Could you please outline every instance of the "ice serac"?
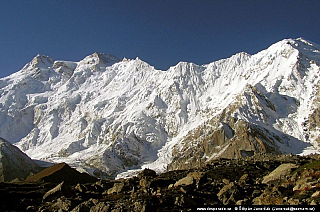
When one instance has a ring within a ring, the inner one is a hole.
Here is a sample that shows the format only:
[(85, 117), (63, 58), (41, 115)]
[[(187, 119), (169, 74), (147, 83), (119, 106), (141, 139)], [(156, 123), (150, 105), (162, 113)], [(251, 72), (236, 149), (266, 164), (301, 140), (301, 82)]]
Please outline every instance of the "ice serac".
[(114, 55), (95, 53), (78, 62), (56, 61), (48, 57), (39, 55), (20, 71), (8, 77), (0, 79), (0, 135), (15, 144), (33, 158), (51, 162), (66, 162), (72, 166), (102, 178), (126, 177), (144, 168), (150, 168), (159, 172), (199, 165), (219, 157), (236, 158), (263, 152), (304, 154), (318, 152), (320, 139), (319, 128), (319, 84), (320, 46), (300, 37), (299, 39), (285, 39), (254, 55), (242, 52), (225, 59), (203, 65), (181, 62), (165, 71), (158, 70), (138, 58), (118, 60)]
[(22, 180), (26, 179), (29, 175), (34, 174), (40, 171), (40, 167), (25, 154), (18, 148), (7, 141), (1, 138), (0, 139), (0, 182), (9, 182), (15, 180)]

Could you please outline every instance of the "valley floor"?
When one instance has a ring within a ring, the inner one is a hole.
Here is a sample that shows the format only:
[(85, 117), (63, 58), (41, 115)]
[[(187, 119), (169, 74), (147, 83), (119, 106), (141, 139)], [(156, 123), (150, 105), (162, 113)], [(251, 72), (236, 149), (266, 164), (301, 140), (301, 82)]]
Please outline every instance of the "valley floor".
[(236, 160), (219, 159), (196, 169), (172, 171), (158, 175), (153, 170), (145, 169), (135, 177), (108, 181), (100, 180), (94, 183), (80, 183), (76, 184), (56, 183), (0, 183), (0, 211), (72, 211), (76, 212), (89, 211), (184, 211), (194, 210), (198, 207), (205, 207), (221, 205), (314, 205), (320, 204), (320, 161), (317, 155), (306, 156), (286, 155), (257, 154), (257, 155)]

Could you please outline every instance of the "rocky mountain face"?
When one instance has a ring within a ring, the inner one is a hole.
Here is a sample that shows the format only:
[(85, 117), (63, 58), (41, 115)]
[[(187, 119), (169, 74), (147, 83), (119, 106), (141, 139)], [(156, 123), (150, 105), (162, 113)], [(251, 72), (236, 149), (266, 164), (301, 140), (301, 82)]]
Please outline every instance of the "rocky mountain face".
[(40, 171), (40, 167), (32, 160), (18, 148), (7, 141), (1, 138), (0, 139), (0, 182), (3, 182), (18, 181), (26, 179), (27, 177)]
[(181, 62), (165, 71), (158, 70), (137, 58), (133, 60), (124, 59), (120, 60), (112, 55), (95, 53), (78, 62), (56, 61), (46, 56), (38, 55), (20, 71), (10, 76), (0, 79), (0, 136), (13, 143), (35, 159), (51, 162), (66, 162), (72, 166), (102, 178), (127, 177), (147, 167), (159, 173), (170, 170), (194, 167), (221, 157), (226, 158), (237, 158), (263, 152), (305, 154), (318, 152), (319, 138), (319, 102), (320, 46), (304, 39), (300, 38), (283, 40), (256, 54), (238, 53), (229, 58), (203, 65)]
[(148, 169), (141, 171), (136, 177), (114, 180), (99, 180), (95, 182), (71, 184), (65, 182), (74, 172), (69, 169), (68, 174), (60, 176), (61, 182), (50, 183), (50, 181), (29, 183), (0, 183), (0, 211), (69, 211), (76, 212), (89, 211), (93, 212), (118, 211), (134, 211), (138, 212), (149, 211), (195, 211), (199, 208), (217, 207), (221, 205), (227, 205), (233, 208), (241, 206), (264, 207), (278, 205), (297, 205), (301, 208), (312, 208), (320, 203), (319, 181), (320, 173), (320, 162), (317, 154), (308, 156), (263, 154), (259, 153), (251, 157), (246, 157), (238, 159), (221, 159), (214, 160), (201, 167), (192, 169), (171, 171), (157, 175), (155, 171)]

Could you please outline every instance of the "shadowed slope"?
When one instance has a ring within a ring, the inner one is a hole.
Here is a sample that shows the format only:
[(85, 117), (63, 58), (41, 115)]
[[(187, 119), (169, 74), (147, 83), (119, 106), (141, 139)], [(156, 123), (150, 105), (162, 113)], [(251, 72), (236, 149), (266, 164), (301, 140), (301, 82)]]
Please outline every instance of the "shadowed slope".
[(68, 164), (64, 163), (60, 163), (49, 167), (40, 172), (33, 176), (29, 177), (26, 181), (27, 182), (46, 182), (59, 183), (63, 181), (68, 184), (87, 183), (96, 181), (96, 178), (93, 177), (88, 174), (84, 173), (81, 173), (70, 167)]
[(13, 145), (9, 142), (4, 139), (0, 138), (0, 182), (6, 182), (14, 180), (23, 180), (27, 178), (31, 173), (37, 173), (41, 168), (17, 147)]

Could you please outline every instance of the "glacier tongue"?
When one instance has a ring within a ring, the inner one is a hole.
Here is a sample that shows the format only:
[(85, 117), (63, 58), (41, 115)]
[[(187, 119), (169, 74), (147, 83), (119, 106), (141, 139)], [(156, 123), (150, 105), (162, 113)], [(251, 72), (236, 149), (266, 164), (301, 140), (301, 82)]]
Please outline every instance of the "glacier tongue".
[[(312, 119), (318, 104), (320, 54), (318, 45), (300, 38), (283, 40), (254, 55), (242, 52), (225, 59), (203, 65), (181, 62), (165, 71), (158, 70), (138, 58), (130, 60), (126, 59), (120, 60), (113, 55), (95, 53), (78, 62), (64, 61), (56, 61), (46, 56), (38, 55), (20, 71), (0, 80), (0, 136), (12, 142), (34, 159), (52, 162), (66, 162), (99, 177), (124, 177), (146, 167), (162, 172), (167, 170), (169, 166), (179, 155), (189, 157), (179, 163), (195, 165), (199, 162), (191, 152), (195, 148), (200, 151), (198, 157), (202, 158), (201, 163), (220, 156), (231, 151), (252, 151), (244, 145), (238, 145), (240, 149), (233, 147), (242, 130), (252, 129), (251, 133), (242, 135), (256, 141), (255, 151), (291, 152), (304, 154), (317, 151), (319, 139), (317, 121)], [(209, 134), (215, 142), (209, 145), (207, 140)], [(169, 167), (184, 167), (180, 164), (176, 164)], [(201, 142), (206, 146), (202, 152)], [(263, 138), (261, 131), (268, 135)]]

